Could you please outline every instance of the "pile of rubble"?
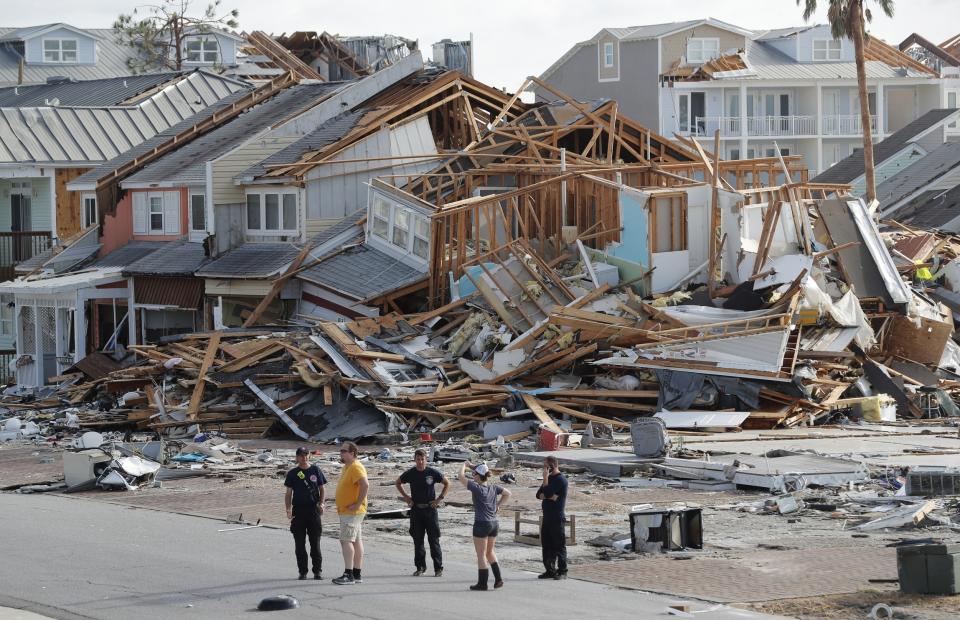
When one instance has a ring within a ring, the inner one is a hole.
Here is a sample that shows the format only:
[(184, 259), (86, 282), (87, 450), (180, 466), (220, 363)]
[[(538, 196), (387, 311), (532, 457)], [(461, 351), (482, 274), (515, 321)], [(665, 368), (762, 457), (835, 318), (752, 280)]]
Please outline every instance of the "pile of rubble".
[(735, 287), (687, 286), (644, 298), (598, 253), (575, 239), (548, 264), (530, 241), (513, 241), (468, 267), (453, 289), (455, 300), (431, 311), (342, 321), (316, 321), (286, 328), (253, 327), (167, 337), (158, 344), (131, 346), (120, 361), (99, 352), (87, 357), (45, 389), (7, 389), (2, 399), (8, 430), (20, 436), (69, 429), (151, 431), (170, 439), (211, 432), (233, 439), (292, 435), (313, 441), (398, 437), (397, 433), (452, 433), (518, 440), (543, 428), (557, 437), (590, 426), (625, 432), (638, 418), (657, 417), (666, 428), (690, 431), (739, 428), (763, 429), (861, 420), (887, 422), (960, 416), (954, 398), (960, 395), (960, 347), (952, 340), (954, 311), (960, 310), (960, 293), (953, 293), (957, 262), (953, 238), (896, 226), (881, 234), (862, 200), (808, 200), (800, 226), (774, 208), (765, 211), (756, 244), (743, 239), (739, 269), (757, 271)]

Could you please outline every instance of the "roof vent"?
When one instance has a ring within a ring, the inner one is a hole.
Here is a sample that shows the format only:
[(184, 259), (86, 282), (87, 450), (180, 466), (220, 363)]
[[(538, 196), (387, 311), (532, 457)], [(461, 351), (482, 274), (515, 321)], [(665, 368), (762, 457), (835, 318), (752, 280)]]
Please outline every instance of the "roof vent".
[(61, 84), (70, 83), (74, 80), (67, 76), (49, 76), (46, 81), (47, 84)]
[(60, 101), (57, 97), (50, 99), (45, 99), (44, 101), (44, 105), (47, 106), (52, 107), (56, 107), (60, 105)]

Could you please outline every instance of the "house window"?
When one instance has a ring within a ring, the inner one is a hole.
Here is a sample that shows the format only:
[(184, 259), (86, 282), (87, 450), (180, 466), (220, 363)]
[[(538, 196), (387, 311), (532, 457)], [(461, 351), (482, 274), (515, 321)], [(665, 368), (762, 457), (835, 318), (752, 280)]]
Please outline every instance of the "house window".
[(214, 38), (188, 38), (185, 43), (185, 61), (191, 63), (195, 63), (214, 64), (220, 62), (220, 54), (218, 41)]
[(407, 211), (403, 209), (396, 209), (394, 213), (392, 240), (393, 244), (403, 249), (407, 248), (409, 239), (411, 214)]
[(429, 242), (430, 224), (429, 219), (417, 217), (415, 220), (415, 224), (413, 246), (413, 251), (416, 256), (424, 259), (428, 259), (429, 247)]
[(652, 198), (650, 210), (650, 229), (652, 233), (652, 253), (664, 252), (682, 251), (687, 249), (686, 193), (673, 193), (656, 195)]
[(835, 39), (819, 39), (813, 41), (813, 61), (836, 61), (841, 59), (842, 41)]
[(10, 338), (14, 337), (14, 295), (0, 295), (0, 335)]
[(258, 234), (293, 235), (297, 233), (297, 207), (296, 194), (292, 192), (265, 192), (247, 195), (247, 232)]
[(196, 231), (203, 231), (206, 229), (205, 214), (205, 196), (202, 194), (190, 194), (191, 218), (191, 230)]
[(150, 233), (163, 234), (164, 230), (164, 217), (163, 200), (162, 196), (151, 196), (149, 199), (149, 213)]
[(604, 56), (604, 66), (609, 68), (614, 66), (614, 43), (610, 42), (606, 42), (603, 44)]
[(737, 148), (731, 148), (730, 151), (729, 159), (732, 160), (739, 160), (740, 158), (740, 150)]
[(693, 64), (703, 63), (719, 56), (719, 38), (691, 38), (687, 44), (687, 62)]
[(96, 196), (93, 194), (82, 194), (82, 220), (84, 229), (85, 229), (98, 224)]
[(77, 40), (73, 39), (43, 39), (43, 45), (44, 61), (54, 63), (74, 63), (78, 61), (77, 50)]
[(247, 226), (248, 230), (258, 230), (261, 228), (260, 207), (260, 194), (247, 194)]
[(373, 213), (373, 218), (372, 233), (377, 236), (387, 240), (390, 218), (390, 203), (379, 197), (374, 198)]
[(282, 194), (282, 225), (284, 230), (297, 230), (297, 216), (296, 197), (293, 193)]

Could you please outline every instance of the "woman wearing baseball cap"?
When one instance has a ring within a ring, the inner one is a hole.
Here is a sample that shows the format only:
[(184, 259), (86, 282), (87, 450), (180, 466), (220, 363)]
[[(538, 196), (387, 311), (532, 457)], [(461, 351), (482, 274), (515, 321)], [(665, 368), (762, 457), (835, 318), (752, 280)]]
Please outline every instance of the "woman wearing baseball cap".
[[(470, 586), (470, 590), (487, 590), (489, 573), (492, 568), (495, 580), (494, 589), (504, 586), (500, 569), (494, 549), (498, 528), (497, 514), (502, 506), (510, 497), (510, 491), (498, 485), (487, 485), (491, 473), (485, 462), (475, 466), (468, 461), (462, 464), (459, 474), (459, 481), (472, 493), (475, 515), (473, 530), (473, 537), (478, 563), (478, 583)], [(471, 470), (472, 479), (468, 480), (466, 473), (468, 466)]]

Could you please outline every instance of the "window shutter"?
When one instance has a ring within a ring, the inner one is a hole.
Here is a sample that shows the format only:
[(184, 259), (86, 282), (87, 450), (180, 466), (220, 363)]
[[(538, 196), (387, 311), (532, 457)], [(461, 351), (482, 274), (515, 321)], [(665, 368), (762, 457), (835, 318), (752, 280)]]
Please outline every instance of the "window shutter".
[(147, 211), (147, 194), (143, 192), (132, 192), (133, 212), (133, 234), (148, 234)]
[(164, 234), (171, 235), (176, 235), (181, 233), (180, 218), (180, 192), (164, 192)]

